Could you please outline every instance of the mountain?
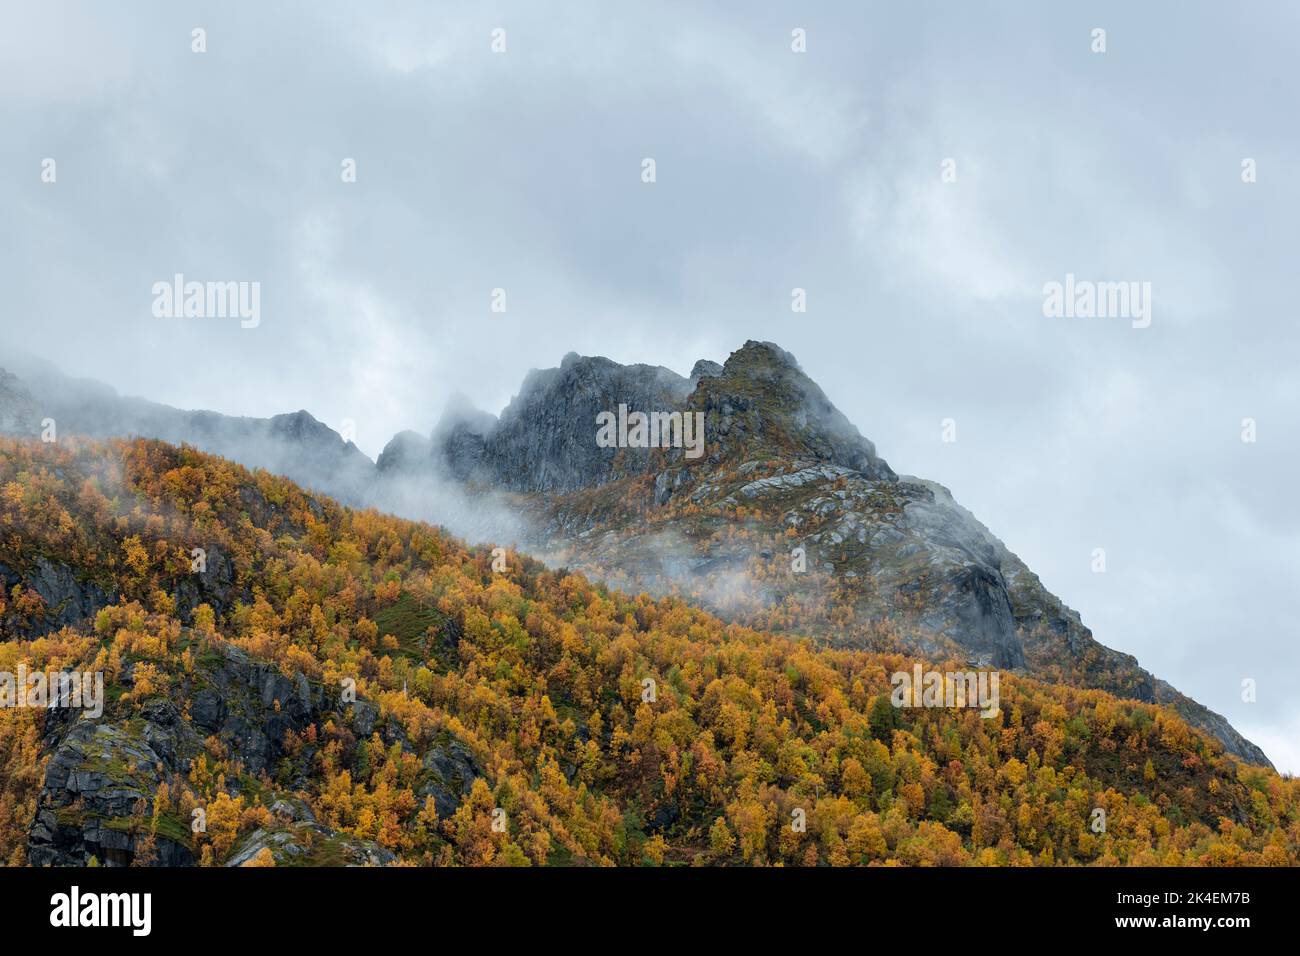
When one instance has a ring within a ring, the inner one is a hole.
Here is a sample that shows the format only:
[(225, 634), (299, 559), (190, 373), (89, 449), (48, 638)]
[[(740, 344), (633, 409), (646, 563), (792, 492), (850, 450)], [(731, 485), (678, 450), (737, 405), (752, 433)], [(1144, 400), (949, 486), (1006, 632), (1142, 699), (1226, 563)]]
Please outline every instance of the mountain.
[(0, 378), (0, 434), (36, 434), (41, 420), (53, 420), (57, 432), (95, 437), (139, 436), (192, 445), (238, 461), (250, 468), (265, 468), (349, 503), (361, 504), (374, 481), (374, 464), (353, 444), (303, 410), (266, 419), (229, 416), (209, 411), (185, 411), (139, 398), (122, 396), (104, 383), (66, 376), (49, 363), (30, 357), (18, 356), (8, 359), (7, 381)]
[[(432, 525), (345, 507), (280, 477), (185, 447), (144, 439), (101, 441), (65, 436), (56, 442), (0, 437), (0, 561), (9, 577), (0, 600), (0, 675), (84, 673), (103, 676), (99, 710), (15, 704), (12, 685), (0, 688), (0, 859), (11, 865), (823, 865), (1296, 865), (1300, 860), (1300, 782), (1240, 761), (1170, 708), (1005, 672), (994, 708), (894, 706), (893, 676), (930, 665), (901, 653), (838, 649), (727, 623), (678, 599), (624, 594), (516, 553), (469, 547)], [(935, 659), (947, 671), (963, 661)]]
[[(436, 429), (430, 447), (430, 474), (453, 474), (470, 486), (509, 493), (509, 506), (528, 516), (533, 532), (528, 543), (550, 558), (622, 587), (685, 596), (728, 618), (772, 631), (815, 636), (841, 646), (960, 656), (978, 665), (1017, 669), (1044, 679), (1170, 705), (1192, 724), (1217, 736), (1230, 752), (1254, 763), (1268, 764), (1265, 754), (1216, 714), (1144, 671), (1133, 657), (1099, 644), (1079, 618), (940, 484), (895, 473), (784, 350), (772, 344), (750, 341), (721, 365), (699, 362), (688, 380), (666, 370), (569, 355), (558, 369), (531, 373), (498, 422), (479, 412), (472, 432), (457, 426)], [(622, 405), (630, 408), (703, 412), (703, 454), (693, 461), (682, 449), (596, 448), (595, 415)]]
[[(1244, 760), (1270, 767), (1266, 755), (1220, 716), (1142, 669), (1134, 657), (1101, 645), (1074, 612), (945, 489), (933, 482), (896, 473), (786, 351), (771, 343), (749, 341), (720, 364), (700, 359), (685, 377), (661, 366), (621, 365), (603, 357), (565, 356), (559, 368), (531, 371), (499, 418), (454, 397), (429, 436), (406, 431), (393, 438), (375, 463), (305, 412), (268, 419), (231, 418), (210, 412), (186, 412), (118, 395), (104, 385), (69, 379), (40, 364), (0, 380), (0, 422), (10, 434), (32, 434), (47, 415), (68, 432), (98, 436), (139, 435), (186, 443), (290, 478), (348, 503), (441, 523), (474, 540), (514, 542), (558, 567), (571, 567), (622, 589), (682, 597), (728, 619), (771, 633), (807, 636), (836, 647), (948, 657), (1172, 708)], [(703, 423), (698, 447), (600, 447), (597, 416), (620, 410), (676, 414)], [(47, 596), (60, 590), (55, 569), (44, 586)]]

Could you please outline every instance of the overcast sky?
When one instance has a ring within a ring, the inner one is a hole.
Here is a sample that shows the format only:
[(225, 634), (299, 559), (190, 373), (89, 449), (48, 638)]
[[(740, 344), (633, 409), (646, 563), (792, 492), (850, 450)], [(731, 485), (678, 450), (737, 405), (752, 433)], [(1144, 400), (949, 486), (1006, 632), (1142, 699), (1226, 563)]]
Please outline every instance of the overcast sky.
[[(1300, 88), (1295, 4), (683, 3), (178, 3), (113, 5), (0, 1), (0, 335), (75, 372), (172, 405), (259, 416), (305, 408), (333, 427), (353, 418), (359, 445), (373, 457), (400, 428), (428, 432), (453, 391), (497, 413), (530, 367), (556, 365), (568, 350), (688, 371), (697, 358), (720, 360), (750, 337), (788, 348), (897, 471), (940, 480), (1112, 645), (1229, 719), (1284, 769), (1299, 771), (1300, 387), (1295, 279), (1300, 206)], [(155, 318), (151, 285), (173, 277), (260, 282), (261, 322)], [(1043, 284), (1077, 278), (1152, 283), (1151, 327), (1136, 330), (1128, 319), (1044, 318)], [(792, 288), (807, 289), (808, 313), (791, 313)], [(492, 289), (506, 289), (506, 313), (490, 311)], [(1257, 681), (1257, 702), (1241, 701), (1244, 678)], [(1257, 442), (1240, 440), (1246, 417), (1257, 421)], [(644, 158), (656, 160), (656, 182), (641, 182)], [(943, 419), (955, 420), (957, 441), (941, 442)], [(1106, 573), (1092, 572), (1094, 548), (1105, 548)], [(794, 29), (806, 30), (806, 53), (791, 51)], [(342, 182), (344, 159), (356, 160), (357, 182)], [(206, 53), (193, 52), (193, 29), (206, 30)], [(44, 159), (55, 159), (55, 183), (41, 182)], [(504, 29), (506, 53), (492, 52), (494, 29)], [(1254, 159), (1257, 182), (1242, 182), (1245, 158)]]

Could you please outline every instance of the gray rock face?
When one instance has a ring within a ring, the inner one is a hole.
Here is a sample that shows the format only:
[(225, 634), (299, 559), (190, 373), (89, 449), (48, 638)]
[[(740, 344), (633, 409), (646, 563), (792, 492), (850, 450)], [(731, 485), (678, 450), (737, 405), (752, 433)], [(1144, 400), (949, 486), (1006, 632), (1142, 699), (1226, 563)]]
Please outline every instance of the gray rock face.
[[(93, 857), (107, 866), (131, 865), (140, 852), (159, 785), (187, 772), (209, 736), (220, 740), (249, 776), (265, 775), (294, 790), (308, 790), (318, 746), (305, 743), (294, 756), (283, 747), (287, 731), (300, 736), (310, 723), (322, 727), (328, 720), (352, 733), (340, 759), (348, 766), (357, 757), (360, 743), (377, 732), (384, 745), (413, 749), (401, 725), (382, 717), (373, 702), (343, 703), (337, 689), (314, 683), (301, 673), (286, 677), (275, 664), (254, 659), (237, 647), (217, 643), (216, 656), (197, 669), (191, 686), (174, 688), (177, 699), (152, 699), (128, 718), (114, 718), (109, 711), (93, 720), (67, 708), (47, 712), (43, 746), (51, 755), (28, 836), (28, 860), (34, 865), (83, 866)], [(396, 858), (378, 845), (340, 834), (318, 824), (307, 805), (296, 796), (283, 796), (270, 806), (280, 825), (251, 834), (235, 849), (228, 865), (242, 865), (267, 846), (278, 863), (310, 862), (316, 865), (386, 865)], [(463, 741), (444, 733), (423, 752), (419, 794), (433, 796), (440, 815), (451, 816), (482, 769)], [(196, 863), (186, 820), (167, 820), (153, 837), (154, 865), (183, 866)], [(226, 784), (233, 796), (239, 790), (238, 780)], [(179, 708), (188, 702), (188, 715)]]
[(680, 407), (690, 390), (690, 381), (665, 368), (642, 365), (623, 366), (604, 358), (583, 358), (570, 353), (559, 368), (530, 372), (519, 393), (491, 428), (461, 424), (442, 429), (441, 450), (449, 472), (462, 480), (477, 481), (499, 489), (524, 492), (568, 492), (602, 485), (616, 478), (647, 471), (652, 461), (650, 449), (597, 447), (597, 415), (602, 412), (617, 413), (620, 403), (633, 412), (671, 411)]
[(185, 575), (175, 582), (171, 594), (176, 603), (177, 613), (184, 619), (189, 619), (194, 609), (200, 604), (206, 603), (218, 613), (224, 613), (238, 600), (248, 601), (252, 597), (246, 590), (237, 588), (234, 563), (217, 545), (208, 544), (205, 549), (205, 565), (204, 570)]
[(700, 379), (708, 377), (720, 377), (723, 373), (723, 366), (713, 361), (701, 359), (695, 363), (690, 374), (690, 383), (692, 388), (697, 385)]
[(440, 474), (448, 474), (457, 481), (468, 482), (485, 473), (489, 437), (496, 428), (496, 418), (488, 415), (486, 419), (471, 420), (443, 421), (435, 431), (432, 446), (430, 467)]
[[(6, 561), (0, 556), (0, 584), (7, 593), (18, 584), (37, 593), (44, 603), (44, 613), (36, 620), (20, 620), (13, 612), (0, 619), (0, 640), (35, 637), (55, 631), (64, 626), (85, 625), (104, 607), (116, 603), (118, 597), (116, 589), (106, 588), (96, 581), (79, 575), (71, 566), (37, 555), (26, 562), (26, 567), (18, 566), (22, 555), (11, 555)], [(249, 597), (236, 589), (234, 567), (229, 557), (214, 545), (206, 549), (206, 567), (204, 571), (186, 575), (175, 581), (171, 590), (179, 614), (186, 619), (199, 604), (206, 603), (220, 612), (230, 607), (236, 599)]]
[[(301, 731), (333, 710), (334, 701), (320, 685), (312, 686), (302, 674), (286, 678), (275, 665), (254, 660), (237, 648), (220, 644), (221, 662), (211, 667), (193, 696), (188, 721), (171, 700), (149, 701), (135, 720), (75, 719), (65, 724), (71, 712), (53, 711), (46, 735), (53, 750), (28, 843), (28, 856), (33, 865), (84, 865), (93, 854), (105, 865), (128, 865), (135, 856), (142, 833), (132, 829), (132, 816), (152, 812), (153, 795), (162, 781), (188, 772), (190, 761), (201, 749), (205, 736), (220, 738), (251, 774), (271, 773), (284, 756), (285, 730)], [(191, 865), (195, 858), (186, 841), (157, 836), (159, 865)]]
[(465, 396), (457, 394), (450, 399), (430, 438), (431, 448), (428, 467), (441, 476), (448, 475), (460, 482), (468, 481), (484, 467), (488, 438), (496, 429), (498, 422), (496, 416), (475, 408)]
[(422, 799), (432, 795), (439, 820), (444, 820), (452, 816), (459, 807), (464, 797), (469, 794), (474, 779), (484, 776), (483, 770), (467, 747), (458, 740), (451, 739), (430, 748), (422, 758), (423, 773), (416, 794)]
[[(78, 719), (57, 746), (47, 766), (46, 776), (28, 839), (28, 859), (31, 865), (86, 865), (93, 856), (106, 866), (130, 865), (144, 835), (135, 821), (151, 810), (154, 793), (184, 753), (196, 753), (202, 743), (170, 704), (154, 709), (141, 729), (126, 725)], [(195, 859), (188, 845), (160, 834), (155, 837), (157, 865), (174, 866), (194, 865)]]
[(52, 561), (42, 555), (37, 555), (26, 574), (0, 560), (0, 579), (6, 592), (19, 583), (38, 594), (46, 606), (40, 621), (20, 622), (13, 616), (0, 621), (0, 640), (15, 637), (34, 637), (88, 619), (104, 607), (116, 601), (116, 593), (107, 591), (96, 582), (79, 577), (70, 566)]
[(397, 862), (397, 856), (377, 843), (334, 831), (313, 821), (292, 822), (279, 828), (257, 829), (236, 845), (225, 865), (231, 867), (246, 866), (264, 849), (269, 850), (276, 866), (387, 866)]
[(968, 566), (954, 575), (946, 584), (952, 594), (952, 610), (958, 624), (953, 632), (961, 637), (960, 643), (979, 661), (987, 660), (992, 666), (1000, 668), (1017, 668), (1025, 666), (1024, 654), (1016, 634), (1016, 628), (1005, 583), (998, 572), (979, 566)]

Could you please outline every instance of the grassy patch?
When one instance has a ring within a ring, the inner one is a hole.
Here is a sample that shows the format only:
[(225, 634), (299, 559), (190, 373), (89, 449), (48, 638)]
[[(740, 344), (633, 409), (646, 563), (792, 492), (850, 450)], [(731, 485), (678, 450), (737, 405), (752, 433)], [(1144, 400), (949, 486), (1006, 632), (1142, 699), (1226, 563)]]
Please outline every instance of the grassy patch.
[(378, 611), (374, 617), (380, 637), (391, 636), (397, 640), (399, 647), (384, 652), (391, 656), (404, 656), (419, 664), (432, 661), (445, 668), (453, 664), (454, 642), (449, 639), (449, 624), (445, 615), (436, 609), (426, 606), (411, 595), (403, 593), (393, 604)]

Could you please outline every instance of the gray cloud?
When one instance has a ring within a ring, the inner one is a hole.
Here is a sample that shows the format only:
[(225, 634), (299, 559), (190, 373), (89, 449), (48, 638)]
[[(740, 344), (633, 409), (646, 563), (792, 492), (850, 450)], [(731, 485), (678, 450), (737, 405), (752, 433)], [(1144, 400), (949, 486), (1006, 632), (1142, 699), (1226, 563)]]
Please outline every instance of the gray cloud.
[[(332, 426), (354, 419), (358, 445), (373, 456), (401, 428), (427, 433), (452, 392), (499, 411), (530, 367), (555, 365), (567, 350), (687, 370), (700, 356), (719, 360), (749, 337), (785, 346), (897, 469), (942, 481), (1112, 645), (1227, 717), (1285, 769), (1300, 769), (1300, 708), (1288, 685), (1300, 672), (1293, 582), (1300, 560), (1300, 511), (1292, 488), (1300, 430), (1292, 239), (1298, 208), (1294, 7), (1262, 3), (1238, 19), (1207, 3), (868, 7), (861, 4), (721, 4), (406, 4), (142, 4), (128, 19), (95, 4), (7, 3), (0, 48), (1, 342), (38, 352), (66, 369), (172, 405), (264, 416), (304, 407)], [(1135, 331), (1125, 321), (1043, 318), (1041, 285), (1065, 275), (1152, 282), (1153, 326)], [(262, 324), (153, 318), (149, 286), (173, 275), (262, 282)], [(789, 312), (793, 286), (808, 289), (808, 315)], [(1107, 28), (1108, 53), (1089, 53), (1088, 32)], [(506, 27), (509, 53), (492, 55), (488, 33)], [(792, 27), (808, 30), (808, 54), (789, 52)], [(58, 184), (39, 182), (41, 158), (57, 159)], [(207, 28), (208, 53), (190, 53), (192, 27)], [(1242, 157), (1258, 160), (1259, 182), (1240, 183)], [(1241, 418), (1258, 420), (1259, 442), (1239, 441)], [(344, 157), (358, 160), (358, 183), (339, 182)], [(494, 287), (507, 289), (508, 313), (488, 311)], [(644, 156), (657, 159), (658, 182), (639, 182)], [(1259, 681), (1258, 703), (1240, 702), (1244, 677)], [(940, 443), (940, 420), (956, 419), (958, 442)], [(1090, 572), (1092, 548), (1106, 548), (1108, 572)], [(957, 160), (957, 183), (939, 181), (945, 157)]]

